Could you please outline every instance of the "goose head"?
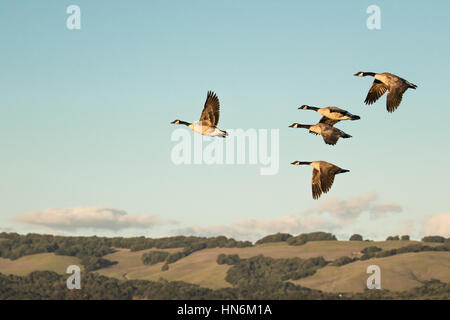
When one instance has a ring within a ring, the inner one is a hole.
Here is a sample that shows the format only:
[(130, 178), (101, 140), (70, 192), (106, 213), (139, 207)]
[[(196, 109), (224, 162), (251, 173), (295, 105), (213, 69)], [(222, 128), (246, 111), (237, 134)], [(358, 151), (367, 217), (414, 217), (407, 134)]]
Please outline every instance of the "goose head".
[(311, 163), (312, 162), (299, 161), (295, 161), (290, 164), (295, 165), (310, 165)]
[(306, 110), (310, 107), (307, 105), (303, 105), (301, 106), (297, 109), (301, 109)]
[(295, 128), (301, 128), (310, 129), (311, 125), (300, 124), (298, 123), (294, 123), (288, 127)]
[(177, 120), (172, 121), (171, 124), (180, 124), (181, 121), (177, 119)]
[(354, 76), (363, 77), (364, 76), (364, 72), (358, 72), (354, 74)]

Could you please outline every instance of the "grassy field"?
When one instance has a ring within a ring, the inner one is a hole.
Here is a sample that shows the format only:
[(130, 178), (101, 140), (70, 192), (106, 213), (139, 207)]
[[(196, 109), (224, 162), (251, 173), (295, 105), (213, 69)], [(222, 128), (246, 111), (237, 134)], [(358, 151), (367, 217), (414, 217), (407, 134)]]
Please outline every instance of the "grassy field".
[(160, 271), (163, 263), (159, 263), (152, 266), (143, 265), (140, 259), (141, 255), (148, 250), (132, 252), (127, 249), (121, 249), (115, 253), (105, 256), (108, 260), (117, 261), (119, 263), (111, 267), (98, 270), (97, 272), (103, 275), (120, 279), (132, 279), (155, 280), (162, 278), (170, 281), (179, 280), (197, 284), (214, 289), (231, 286), (225, 279), (226, 274), (230, 266), (226, 265), (217, 265), (216, 260), (218, 255), (222, 253), (227, 254), (237, 254), (242, 258), (247, 258), (261, 254), (265, 256), (276, 258), (290, 258), (294, 257), (307, 258), (321, 256), (328, 260), (333, 260), (342, 256), (357, 256), (362, 249), (375, 245), (384, 249), (389, 249), (401, 247), (418, 242), (414, 241), (388, 241), (374, 242), (352, 241), (318, 241), (309, 242), (302, 246), (290, 246), (283, 242), (277, 243), (271, 243), (245, 248), (221, 248), (205, 249), (194, 253), (170, 265), (168, 271)]
[(0, 258), (0, 273), (17, 275), (21, 276), (26, 275), (33, 271), (44, 270), (53, 271), (61, 274), (65, 274), (66, 270), (69, 265), (78, 265), (81, 269), (82, 267), (78, 258), (74, 257), (56, 255), (53, 253), (42, 253), (40, 254), (35, 254), (22, 257), (16, 260), (12, 260)]
[(444, 282), (450, 282), (450, 253), (446, 252), (421, 252), (417, 253), (408, 253), (382, 258), (372, 259), (364, 261), (359, 261), (339, 267), (328, 266), (319, 270), (313, 276), (291, 282), (307, 287), (324, 291), (333, 292), (362, 292), (366, 286), (367, 279), (370, 275), (366, 273), (368, 265), (379, 265), (381, 272), (381, 288), (395, 291), (408, 290), (421, 285), (420, 281), (429, 280), (433, 278), (438, 279)]
[[(102, 275), (119, 279), (132, 279), (127, 275), (138, 271), (142, 269), (152, 268), (152, 269), (156, 266), (147, 266), (142, 263), (141, 257), (144, 253), (152, 251), (166, 251), (171, 253), (183, 250), (182, 248), (166, 249), (149, 249), (138, 251), (131, 251), (128, 249), (115, 248), (116, 252), (104, 256), (104, 258), (112, 261), (116, 261), (118, 263), (110, 267), (101, 269), (96, 272)], [(160, 270), (161, 264), (157, 264)]]

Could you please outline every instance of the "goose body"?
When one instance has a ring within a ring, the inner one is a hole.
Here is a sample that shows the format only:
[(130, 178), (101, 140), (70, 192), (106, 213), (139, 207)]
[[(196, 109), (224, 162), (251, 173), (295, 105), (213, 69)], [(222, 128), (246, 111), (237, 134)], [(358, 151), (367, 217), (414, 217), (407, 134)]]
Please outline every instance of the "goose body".
[(344, 132), (324, 122), (320, 122), (314, 125), (305, 125), (297, 123), (293, 123), (290, 127), (295, 128), (302, 128), (309, 129), (309, 132), (317, 135), (321, 135), (325, 143), (331, 145), (335, 145), (340, 138), (350, 138), (351, 136)]
[(186, 125), (190, 129), (195, 132), (203, 135), (210, 136), (217, 136), (224, 137), (228, 135), (227, 132), (218, 128), (217, 127), (219, 121), (220, 111), (220, 103), (218, 98), (216, 94), (212, 91), (208, 91), (207, 97), (205, 103), (199, 122), (191, 123), (185, 121), (179, 120), (174, 120), (171, 124)]
[(309, 162), (299, 161), (295, 161), (290, 164), (295, 165), (309, 165), (313, 167), (312, 186), (312, 193), (313, 199), (318, 199), (322, 193), (326, 193), (330, 190), (332, 185), (333, 185), (334, 179), (337, 174), (349, 172), (349, 170), (343, 169), (333, 164), (329, 163), (325, 161), (315, 161)]
[(299, 109), (306, 110), (312, 110), (317, 112), (323, 116), (323, 117), (320, 122), (325, 122), (331, 125), (333, 125), (338, 122), (344, 120), (359, 120), (360, 118), (359, 116), (351, 114), (351, 113), (347, 111), (334, 106), (325, 107), (321, 108), (314, 107), (312, 106), (304, 105), (300, 107), (299, 108)]
[(402, 78), (396, 75), (386, 72), (382, 73), (364, 72), (359, 72), (354, 75), (361, 77), (370, 76), (374, 77), (374, 80), (365, 100), (365, 104), (370, 105), (374, 103), (387, 91), (388, 91), (386, 102), (386, 107), (388, 112), (391, 113), (395, 111), (399, 106), (402, 100), (403, 95), (407, 89), (416, 89), (417, 86)]

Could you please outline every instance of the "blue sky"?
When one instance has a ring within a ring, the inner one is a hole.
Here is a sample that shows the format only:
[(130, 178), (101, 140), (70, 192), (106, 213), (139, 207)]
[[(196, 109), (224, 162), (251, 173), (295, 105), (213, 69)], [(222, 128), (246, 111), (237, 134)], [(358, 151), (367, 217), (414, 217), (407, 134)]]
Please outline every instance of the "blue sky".
[[(266, 226), (280, 224), (280, 231), (302, 232), (310, 230), (309, 217), (313, 217), (320, 229), (344, 237), (356, 232), (378, 239), (403, 230), (419, 237), (424, 231), (448, 233), (450, 206), (448, 180), (450, 174), (449, 127), (445, 119), (450, 118), (448, 82), (450, 46), (448, 42), (450, 2), (444, 1), (410, 3), (406, 1), (118, 1), (5, 1), (0, 4), (1, 71), (0, 120), (0, 227), (21, 232), (60, 232), (89, 234), (162, 236), (177, 233), (205, 234), (226, 232), (231, 236), (242, 237), (259, 226), (261, 234), (276, 231)], [(174, 144), (170, 138), (175, 127), (169, 124), (174, 119), (193, 121), (198, 119), (208, 90), (215, 90), (221, 101), (220, 128), (280, 129), (280, 170), (276, 176), (261, 176), (257, 165), (174, 165), (169, 157)], [(147, 228), (88, 230), (51, 230), (17, 222), (14, 218), (26, 212), (41, 212), (49, 208), (88, 208), (98, 206), (121, 209), (133, 214), (157, 216), (161, 221), (174, 221), (178, 224), (158, 223)], [(304, 131), (287, 128), (293, 122), (313, 123), (319, 119), (316, 113), (296, 110), (302, 104), (322, 106), (336, 105), (362, 117), (360, 121), (338, 123), (338, 127), (354, 136), (332, 147)], [(418, 85), (418, 89), (406, 92), (402, 104), (394, 114), (387, 114), (384, 96), (373, 107), (362, 104), (372, 79), (352, 77), (356, 71), (393, 72)], [(337, 177), (332, 190), (318, 201), (311, 199), (311, 168), (290, 166), (293, 160), (327, 160), (352, 171)], [(81, 30), (68, 30), (66, 9), (71, 3), (81, 7)], [(381, 8), (381, 30), (367, 30), (367, 7), (374, 4)], [(375, 218), (373, 207), (387, 205), (397, 209)], [(355, 219), (342, 219), (349, 212), (354, 212)], [(206, 187), (195, 187), (197, 181), (204, 181)], [(332, 201), (341, 201), (338, 211)]]

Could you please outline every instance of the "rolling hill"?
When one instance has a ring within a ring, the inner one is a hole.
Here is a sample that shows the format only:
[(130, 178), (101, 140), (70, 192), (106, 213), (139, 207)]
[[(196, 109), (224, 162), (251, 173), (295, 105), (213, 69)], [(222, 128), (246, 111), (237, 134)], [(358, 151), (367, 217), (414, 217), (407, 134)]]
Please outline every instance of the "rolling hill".
[(308, 288), (321, 290), (328, 292), (362, 292), (366, 287), (366, 281), (369, 276), (366, 272), (368, 265), (379, 265), (381, 272), (381, 288), (393, 291), (402, 291), (409, 290), (420, 285), (424, 280), (438, 279), (444, 282), (450, 283), (450, 253), (446, 252), (418, 252), (416, 253), (406, 253), (383, 258), (377, 258), (364, 261), (358, 261), (340, 267), (328, 266), (318, 270), (317, 273), (309, 277), (297, 280), (292, 282)]
[(65, 274), (66, 270), (69, 265), (78, 265), (82, 269), (83, 269), (79, 259), (74, 257), (56, 255), (53, 253), (42, 253), (38, 254), (28, 255), (15, 260), (0, 258), (0, 273), (7, 274), (20, 275), (18, 276), (26, 275), (34, 271), (53, 271), (60, 274)]
[[(105, 256), (106, 259), (119, 262), (116, 265), (96, 271), (100, 274), (119, 279), (159, 280), (161, 278), (171, 281), (183, 281), (214, 289), (232, 286), (224, 280), (230, 266), (216, 264), (218, 254), (238, 254), (240, 258), (249, 258), (253, 256), (262, 255), (274, 258), (289, 258), (298, 257), (303, 259), (322, 256), (327, 260), (331, 261), (342, 256), (359, 256), (362, 249), (374, 245), (385, 250), (421, 243), (417, 241), (385, 241), (375, 242), (353, 241), (313, 241), (301, 246), (290, 246), (283, 242), (270, 243), (244, 248), (220, 248), (204, 249), (196, 252), (169, 265), (169, 270), (161, 272), (162, 262), (151, 266), (143, 265), (139, 257), (144, 253), (154, 249), (132, 252), (127, 249), (121, 249), (114, 253)], [(366, 280), (368, 275), (363, 274)], [(443, 258), (448, 259), (450, 263), (450, 257)]]
[[(93, 271), (93, 273), (122, 281), (133, 280), (146, 280), (157, 281), (163, 279), (169, 281), (181, 281), (206, 288), (217, 289), (233, 287), (226, 279), (228, 270), (233, 266), (217, 263), (218, 254), (238, 255), (242, 260), (261, 255), (275, 259), (286, 258), (298, 258), (305, 259), (321, 257), (330, 262), (344, 256), (354, 258), (361, 257), (363, 249), (372, 246), (378, 247), (385, 251), (417, 244), (431, 246), (443, 245), (440, 243), (414, 241), (349, 241), (327, 240), (328, 241), (310, 241), (302, 245), (289, 245), (285, 242), (270, 242), (247, 247), (220, 247), (200, 249), (168, 265), (168, 270), (162, 271), (163, 262), (152, 265), (143, 265), (141, 258), (144, 253), (155, 251), (165, 251), (171, 253), (181, 252), (187, 248), (149, 249), (134, 251), (129, 249), (113, 247), (114, 252), (100, 257), (115, 263)], [(424, 280), (437, 279), (450, 284), (450, 253), (446, 251), (425, 251), (396, 254), (382, 258), (372, 258), (368, 260), (358, 260), (339, 267), (328, 265), (318, 269), (316, 273), (297, 280), (284, 280), (307, 288), (333, 293), (340, 292), (356, 293), (364, 291), (368, 275), (366, 271), (367, 266), (374, 264), (380, 266), (382, 275), (382, 288), (394, 291), (405, 291), (421, 285)], [(59, 255), (52, 252), (43, 253), (26, 255), (14, 260), (0, 258), (0, 274), (24, 276), (34, 271), (53, 271), (64, 275), (67, 267), (73, 264), (83, 267), (79, 257)]]

